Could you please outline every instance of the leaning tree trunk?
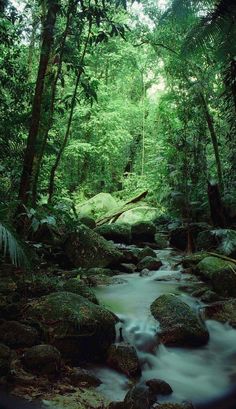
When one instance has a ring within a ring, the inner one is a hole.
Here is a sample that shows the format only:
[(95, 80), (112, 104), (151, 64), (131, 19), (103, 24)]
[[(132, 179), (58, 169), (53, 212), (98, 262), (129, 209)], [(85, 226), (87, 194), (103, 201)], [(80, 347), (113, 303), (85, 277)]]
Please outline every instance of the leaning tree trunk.
[(54, 37), (54, 29), (59, 8), (58, 2), (57, 0), (51, 1), (48, 4), (47, 16), (44, 22), (42, 36), (42, 42), (39, 65), (34, 96), (33, 101), (31, 121), (25, 154), (24, 155), (23, 168), (20, 182), (19, 197), (20, 205), (17, 212), (19, 214), (22, 209), (22, 205), (27, 205), (31, 196), (31, 182), (33, 166), (40, 123), (43, 94), (45, 79)]
[(88, 33), (80, 61), (79, 68), (77, 76), (74, 90), (71, 105), (70, 112), (68, 120), (67, 127), (62, 144), (57, 155), (55, 162), (51, 169), (49, 185), (48, 190), (48, 203), (50, 204), (52, 200), (54, 189), (55, 176), (65, 148), (67, 144), (69, 137), (73, 118), (74, 110), (76, 104), (76, 100), (78, 88), (80, 83), (80, 79), (83, 72), (82, 66), (83, 66), (84, 59), (86, 54), (91, 32), (92, 22), (90, 19)]

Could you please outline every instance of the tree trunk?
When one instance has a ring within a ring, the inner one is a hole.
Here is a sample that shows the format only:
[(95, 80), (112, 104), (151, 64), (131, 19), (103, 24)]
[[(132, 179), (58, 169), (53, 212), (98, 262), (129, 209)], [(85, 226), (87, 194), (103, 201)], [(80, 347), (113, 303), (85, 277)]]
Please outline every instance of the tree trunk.
[(221, 198), (220, 191), (218, 184), (214, 185), (213, 185), (208, 182), (208, 197), (210, 208), (212, 222), (214, 226), (218, 227), (222, 227), (222, 228), (226, 226), (226, 219), (224, 206), (223, 206)]
[(84, 58), (86, 54), (90, 36), (91, 32), (92, 22), (90, 19), (88, 33), (83, 52), (80, 61), (79, 68), (77, 76), (74, 90), (71, 105), (70, 112), (65, 135), (62, 144), (60, 148), (54, 164), (51, 170), (48, 191), (49, 196), (48, 197), (48, 201), (49, 205), (51, 203), (54, 191), (54, 185), (56, 172), (58, 167), (65, 148), (67, 144), (69, 138), (71, 126), (73, 118), (74, 110), (76, 103), (76, 98), (79, 85), (81, 76), (83, 72), (82, 65), (83, 67)]
[(29, 200), (31, 197), (31, 180), (34, 160), (39, 129), (43, 94), (45, 79), (54, 37), (54, 29), (59, 8), (57, 0), (55, 1), (50, 1), (49, 3), (46, 19), (43, 28), (43, 38), (41, 50), (36, 84), (33, 102), (31, 121), (25, 154), (24, 155), (23, 168), (20, 183), (19, 196), (20, 206), (17, 212), (19, 214), (22, 208), (22, 205), (28, 205)]
[(215, 156), (217, 172), (219, 185), (220, 188), (223, 192), (223, 180), (221, 162), (219, 152), (217, 136), (215, 131), (213, 119), (209, 111), (207, 103), (205, 98), (203, 94), (201, 93), (200, 95), (203, 106), (205, 116), (208, 127), (210, 134)]
[(61, 74), (62, 64), (65, 47), (66, 41), (69, 31), (71, 20), (73, 7), (76, 3), (72, 0), (68, 6), (66, 25), (62, 38), (59, 56), (58, 57), (58, 63), (57, 72), (52, 81), (51, 77), (48, 85), (51, 89), (50, 94), (50, 105), (48, 111), (46, 119), (46, 123), (42, 126), (42, 130), (41, 143), (38, 152), (36, 152), (35, 158), (33, 166), (32, 194), (32, 202), (34, 206), (37, 200), (38, 182), (40, 174), (40, 170), (43, 157), (47, 143), (48, 137), (49, 132), (51, 128), (53, 122), (54, 108), (56, 96), (57, 85), (59, 78)]

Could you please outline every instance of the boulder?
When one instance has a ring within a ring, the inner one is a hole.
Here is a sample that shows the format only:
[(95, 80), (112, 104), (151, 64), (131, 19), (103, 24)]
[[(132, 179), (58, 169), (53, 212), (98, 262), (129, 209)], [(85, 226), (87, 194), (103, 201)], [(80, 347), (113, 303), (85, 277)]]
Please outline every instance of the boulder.
[(74, 368), (71, 374), (70, 375), (70, 382), (74, 387), (78, 386), (82, 384), (86, 384), (86, 386), (97, 387), (100, 385), (101, 385), (102, 381), (94, 375), (91, 371), (81, 368), (77, 367), (79, 368)]
[(161, 403), (157, 406), (152, 409), (194, 409), (194, 407), (191, 402), (178, 403), (174, 403), (170, 402), (171, 403), (165, 402), (167, 403)]
[(154, 208), (155, 207), (143, 206), (139, 206), (122, 213), (117, 220), (117, 222), (126, 223), (132, 225), (138, 222), (151, 222), (157, 217), (158, 209)]
[(136, 247), (130, 247), (128, 248), (121, 248), (120, 251), (122, 254), (121, 262), (123, 263), (130, 264), (134, 264), (136, 265), (140, 260), (139, 256), (140, 250)]
[(134, 264), (125, 263), (121, 263), (118, 267), (120, 272), (124, 272), (125, 273), (130, 274), (134, 273), (136, 269), (136, 265)]
[(50, 277), (43, 273), (40, 272), (36, 274), (31, 274), (21, 278), (18, 283), (18, 288), (21, 293), (28, 297), (37, 297), (49, 294), (52, 292), (54, 292), (62, 290), (63, 285), (59, 277)]
[(138, 263), (137, 268), (138, 271), (143, 271), (141, 270), (147, 269), (153, 271), (160, 270), (158, 269), (162, 266), (162, 262), (156, 258), (149, 256), (147, 256)]
[(140, 250), (140, 251), (138, 256), (140, 261), (146, 257), (148, 256), (154, 258), (156, 258), (156, 254), (154, 250), (147, 246)]
[(71, 278), (64, 283), (63, 290), (69, 292), (80, 295), (81, 296), (87, 299), (91, 302), (95, 304), (99, 304), (97, 298), (91, 289), (83, 283), (80, 279), (72, 278)]
[(103, 225), (96, 228), (95, 231), (106, 239), (114, 241), (116, 243), (124, 243), (129, 244), (131, 240), (131, 229), (130, 225), (121, 223), (116, 224), (112, 223), (114, 224), (103, 224)]
[(146, 380), (146, 384), (154, 394), (159, 395), (168, 395), (172, 393), (173, 391), (170, 385), (166, 382), (160, 379), (151, 379), (147, 381)]
[(157, 319), (160, 323), (161, 331), (160, 336), (160, 340), (163, 344), (179, 346), (198, 346), (205, 345), (209, 339), (209, 334), (205, 325), (200, 319), (198, 315), (185, 303), (176, 296), (172, 294), (164, 294), (155, 300), (151, 305), (151, 312), (155, 319)]
[(194, 249), (196, 249), (196, 244), (197, 238), (200, 232), (204, 231), (209, 229), (209, 226), (205, 223), (191, 223), (191, 224), (174, 228), (170, 231), (170, 241), (169, 239), (170, 246), (178, 249), (184, 251), (186, 250), (188, 243), (188, 239), (189, 231), (191, 234), (192, 244)]
[(134, 386), (133, 386), (126, 395), (124, 400), (124, 404), (126, 409), (150, 409), (151, 405), (156, 401), (155, 394), (151, 391), (149, 387), (144, 384), (139, 384)]
[(78, 218), (79, 223), (80, 223), (90, 228), (91, 229), (95, 229), (96, 227), (96, 223), (94, 219), (88, 216), (82, 216)]
[(10, 370), (11, 358), (11, 352), (10, 348), (3, 344), (0, 344), (0, 377), (8, 375), (8, 374)]
[(16, 321), (6, 321), (0, 324), (0, 342), (2, 342), (8, 346), (12, 348), (19, 348), (30, 347), (34, 345), (38, 342), (39, 338), (38, 333), (36, 329), (29, 326)]
[(200, 261), (206, 257), (207, 257), (210, 255), (206, 252), (200, 252), (192, 254), (191, 254), (184, 257), (182, 261), (183, 267), (186, 268), (194, 268)]
[(77, 232), (69, 234), (64, 244), (65, 251), (70, 260), (74, 265), (76, 267), (88, 268), (97, 267), (106, 267), (113, 263), (115, 263), (119, 261), (122, 255), (117, 249), (113, 243), (109, 242), (92, 230), (85, 226), (81, 224), (78, 228)]
[(141, 369), (139, 361), (136, 350), (132, 345), (125, 343), (118, 344), (112, 344), (108, 351), (107, 361), (108, 365), (117, 370), (132, 378), (137, 377), (141, 375)]
[(151, 222), (140, 221), (132, 225), (131, 230), (132, 240), (135, 242), (154, 242), (155, 240), (156, 229), (155, 225)]
[(50, 345), (43, 344), (41, 345), (37, 345), (30, 348), (24, 353), (22, 358), (23, 364), (25, 369), (30, 371), (34, 373), (45, 374), (55, 374), (59, 372), (61, 365), (61, 355), (59, 351), (54, 347)]
[(112, 342), (115, 340), (115, 323), (118, 321), (114, 314), (104, 308), (94, 304), (79, 295), (68, 292), (57, 292), (30, 302), (26, 312), (28, 318), (38, 322), (43, 331), (48, 342), (52, 345), (59, 349), (63, 356), (77, 363), (83, 360), (89, 360), (102, 359), (105, 355)]
[(236, 276), (235, 272), (236, 268), (236, 264), (232, 262), (227, 261), (218, 257), (210, 256), (206, 257), (197, 264), (196, 269), (197, 273), (206, 281), (210, 283), (215, 291), (221, 295), (226, 296), (236, 296)]
[(114, 209), (118, 206), (118, 204), (114, 198), (108, 193), (102, 193), (103, 192), (100, 193), (81, 204), (76, 204), (76, 210), (80, 217), (88, 216), (96, 219), (96, 218), (101, 216), (108, 212), (112, 211)]
[(125, 402), (115, 401), (114, 402), (110, 402), (107, 408), (108, 409), (127, 409), (127, 408), (124, 403)]
[(205, 318), (215, 320), (224, 323), (229, 323), (232, 327), (236, 328), (236, 300), (234, 299), (224, 301), (215, 303), (204, 308)]

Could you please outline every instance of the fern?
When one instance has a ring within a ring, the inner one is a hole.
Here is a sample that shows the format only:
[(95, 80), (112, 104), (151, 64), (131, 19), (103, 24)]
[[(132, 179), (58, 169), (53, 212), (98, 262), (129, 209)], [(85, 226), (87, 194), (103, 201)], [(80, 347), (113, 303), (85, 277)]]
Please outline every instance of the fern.
[(4, 256), (9, 255), (10, 258), (12, 263), (17, 266), (22, 266), (26, 267), (29, 264), (23, 244), (16, 236), (11, 227), (10, 227), (5, 223), (1, 221), (0, 222), (0, 250), (3, 251)]
[(235, 251), (236, 247), (236, 231), (228, 229), (217, 229), (212, 231), (212, 234), (218, 239), (219, 239), (220, 244), (218, 245), (217, 250), (221, 253), (226, 254), (224, 255), (229, 255)]

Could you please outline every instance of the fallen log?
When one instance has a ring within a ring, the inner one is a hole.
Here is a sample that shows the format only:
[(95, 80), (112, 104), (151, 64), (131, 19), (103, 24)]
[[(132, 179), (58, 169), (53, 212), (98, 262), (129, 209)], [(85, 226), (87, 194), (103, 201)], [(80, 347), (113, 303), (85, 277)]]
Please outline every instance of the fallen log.
[(121, 215), (126, 211), (131, 209), (134, 207), (133, 205), (146, 197), (148, 193), (148, 191), (146, 190), (131, 199), (130, 199), (123, 204), (121, 208), (117, 209), (116, 211), (106, 215), (96, 220), (96, 225), (99, 226), (109, 222), (114, 223), (120, 215)]
[(220, 258), (224, 260), (232, 262), (236, 264), (236, 259), (231, 258), (227, 256), (212, 252), (207, 252), (207, 254), (212, 255), (212, 256)]

